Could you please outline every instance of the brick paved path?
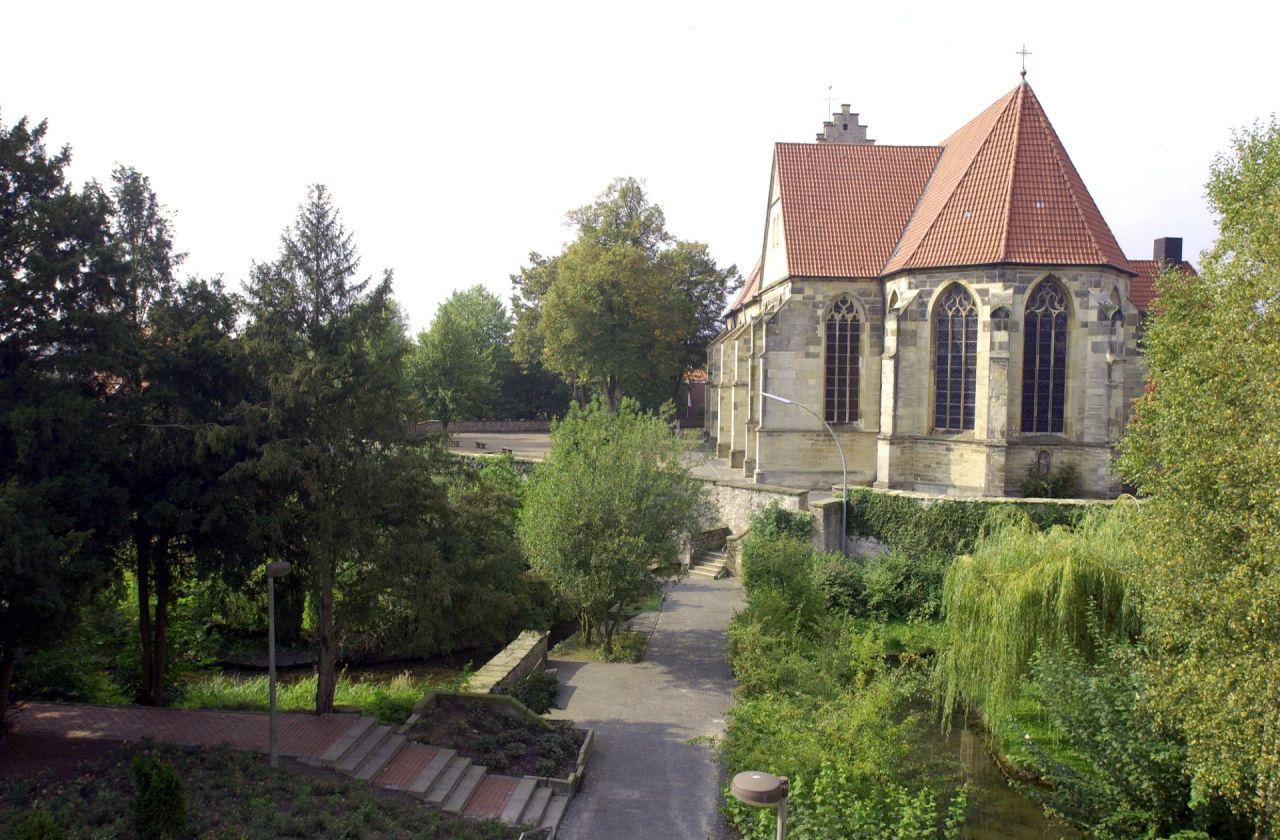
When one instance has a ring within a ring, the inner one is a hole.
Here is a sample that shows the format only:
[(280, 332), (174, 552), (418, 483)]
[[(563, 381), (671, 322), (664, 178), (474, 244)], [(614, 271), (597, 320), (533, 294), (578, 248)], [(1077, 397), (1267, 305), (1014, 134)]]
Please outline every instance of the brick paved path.
[[(236, 749), (266, 752), (268, 748), (268, 717), (265, 713), (183, 710), (143, 707), (118, 707), (49, 703), (25, 703), (20, 705), (15, 727), (16, 732), (74, 738), (135, 741), (147, 738), (167, 743), (212, 746), (226, 743)], [(318, 758), (359, 719), (354, 715), (336, 714), (320, 716), (310, 714), (280, 713), (277, 717), (278, 751), (283, 756)]]

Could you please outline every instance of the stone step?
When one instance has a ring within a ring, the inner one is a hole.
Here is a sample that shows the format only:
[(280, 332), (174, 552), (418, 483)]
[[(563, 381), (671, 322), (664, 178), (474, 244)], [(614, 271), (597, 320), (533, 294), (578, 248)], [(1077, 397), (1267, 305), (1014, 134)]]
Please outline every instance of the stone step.
[(403, 735), (394, 734), (383, 741), (381, 745), (367, 757), (355, 771), (355, 778), (367, 781), (373, 779), (375, 775), (383, 769), (407, 743), (407, 739)]
[(534, 792), (520, 818), (519, 823), (541, 827), (541, 822), (553, 793), (550, 787), (540, 786)]
[(471, 765), (471, 760), (460, 756), (455, 756), (429, 789), (422, 796), (428, 804), (440, 807), (450, 795)]
[(330, 766), (337, 764), (346, 754), (377, 722), (373, 718), (361, 716), (355, 720), (352, 724), (320, 757), (321, 762)]
[(435, 748), (411, 741), (403, 746), (372, 780), (375, 785), (394, 790), (406, 790), (429, 764), (438, 752)]
[(700, 559), (705, 560), (713, 559), (718, 560), (724, 560), (728, 558), (724, 551), (716, 550), (709, 550), (701, 553)]
[(392, 733), (392, 727), (385, 725), (377, 725), (367, 730), (365, 734), (352, 747), (337, 764), (336, 768), (342, 772), (352, 774)]
[(690, 568), (689, 575), (701, 578), (714, 579), (718, 578), (724, 571), (724, 567), (695, 566)]
[(406, 790), (414, 794), (423, 795), (434, 783), (451, 763), (456, 755), (456, 751), (451, 749), (440, 749), (433, 758)]
[(518, 783), (500, 817), (502, 822), (509, 825), (519, 825), (526, 806), (537, 787), (536, 779), (524, 778)]
[(487, 767), (476, 765), (471, 765), (462, 776), (452, 792), (446, 799), (442, 807), (447, 813), (460, 814), (487, 773)]
[(554, 840), (562, 817), (570, 799), (569, 795), (561, 794), (556, 794), (551, 797), (538, 828), (550, 829), (548, 840)]

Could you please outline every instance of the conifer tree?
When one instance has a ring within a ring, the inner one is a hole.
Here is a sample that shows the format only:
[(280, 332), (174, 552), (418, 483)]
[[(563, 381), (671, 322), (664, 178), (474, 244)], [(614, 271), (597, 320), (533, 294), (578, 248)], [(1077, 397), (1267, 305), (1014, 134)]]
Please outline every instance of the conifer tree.
[(111, 370), (115, 315), (120, 299), (120, 265), (110, 236), (110, 200), (94, 183), (73, 191), (63, 173), (71, 158), (68, 148), (51, 155), (44, 146), (46, 124), (31, 125), (24, 119), (7, 129), (0, 125), (0, 728), (8, 706), (13, 674), (20, 654), (56, 641), (73, 624), (80, 601), (106, 578), (119, 523), (123, 521), (123, 497), (110, 485), (108, 467), (115, 452), (107, 420), (116, 381)]
[(346, 232), (325, 186), (313, 185), (292, 226), (282, 234), (280, 255), (274, 262), (255, 265), (247, 290), (251, 323), (246, 331), (254, 367), (265, 388), (262, 416), (266, 439), (255, 462), (247, 468), (262, 489), (263, 508), (255, 526), (259, 540), (274, 556), (294, 562), (296, 574), (305, 575), (315, 610), (319, 652), (316, 712), (332, 711), (340, 636), (336, 598), (343, 569), (356, 564), (377, 562), (376, 553), (395, 544), (378, 538), (389, 511), (399, 510), (394, 497), (401, 482), (388, 480), (386, 470), (420, 469), (402, 463), (396, 446), (403, 443), (407, 421), (402, 367), (408, 344), (391, 297), (390, 271), (378, 282), (356, 279), (360, 262), (350, 234)]

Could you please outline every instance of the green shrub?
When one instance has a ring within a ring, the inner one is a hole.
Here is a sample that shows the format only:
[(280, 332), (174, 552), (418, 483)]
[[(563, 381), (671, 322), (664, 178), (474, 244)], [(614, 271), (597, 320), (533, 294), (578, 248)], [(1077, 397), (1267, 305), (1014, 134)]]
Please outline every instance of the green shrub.
[(64, 840), (67, 835), (65, 830), (44, 809), (36, 809), (28, 810), (12, 829), (10, 836), (11, 840)]
[(185, 793), (176, 773), (170, 765), (158, 759), (139, 753), (133, 757), (132, 770), (135, 785), (134, 814), (135, 829), (140, 840), (168, 840), (185, 837), (187, 831), (187, 817)]
[(1076, 494), (1079, 481), (1078, 472), (1072, 464), (1065, 464), (1050, 473), (1044, 473), (1039, 470), (1038, 464), (1034, 463), (1028, 467), (1027, 475), (1020, 488), (1023, 496), (1030, 498), (1070, 498)]
[(822, 554), (815, 559), (813, 575), (817, 586), (823, 594), (828, 610), (842, 612), (852, 616), (865, 616), (867, 608), (866, 584), (864, 580), (864, 567), (862, 561), (844, 557), (837, 553)]
[(616, 631), (613, 637), (612, 651), (608, 653), (602, 651), (601, 658), (607, 662), (637, 662), (641, 659), (648, 640), (648, 635), (638, 631), (623, 628)]
[(512, 696), (516, 698), (532, 711), (538, 714), (544, 714), (552, 708), (558, 689), (558, 679), (555, 673), (544, 670), (538, 670), (527, 675), (516, 683), (511, 691)]
[(813, 534), (816, 526), (813, 516), (808, 513), (785, 510), (775, 501), (752, 515), (749, 533), (763, 539), (768, 539), (779, 536), (787, 536), (800, 540), (810, 540)]

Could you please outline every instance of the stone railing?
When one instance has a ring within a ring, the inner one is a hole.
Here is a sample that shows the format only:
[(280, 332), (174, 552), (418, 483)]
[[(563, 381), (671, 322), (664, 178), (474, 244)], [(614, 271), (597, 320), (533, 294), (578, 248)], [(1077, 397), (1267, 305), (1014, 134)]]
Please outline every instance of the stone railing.
[(543, 669), (547, 659), (549, 634), (541, 631), (524, 631), (504, 649), (473, 674), (467, 686), (467, 692), (485, 694), (506, 693), (518, 681), (532, 672)]

